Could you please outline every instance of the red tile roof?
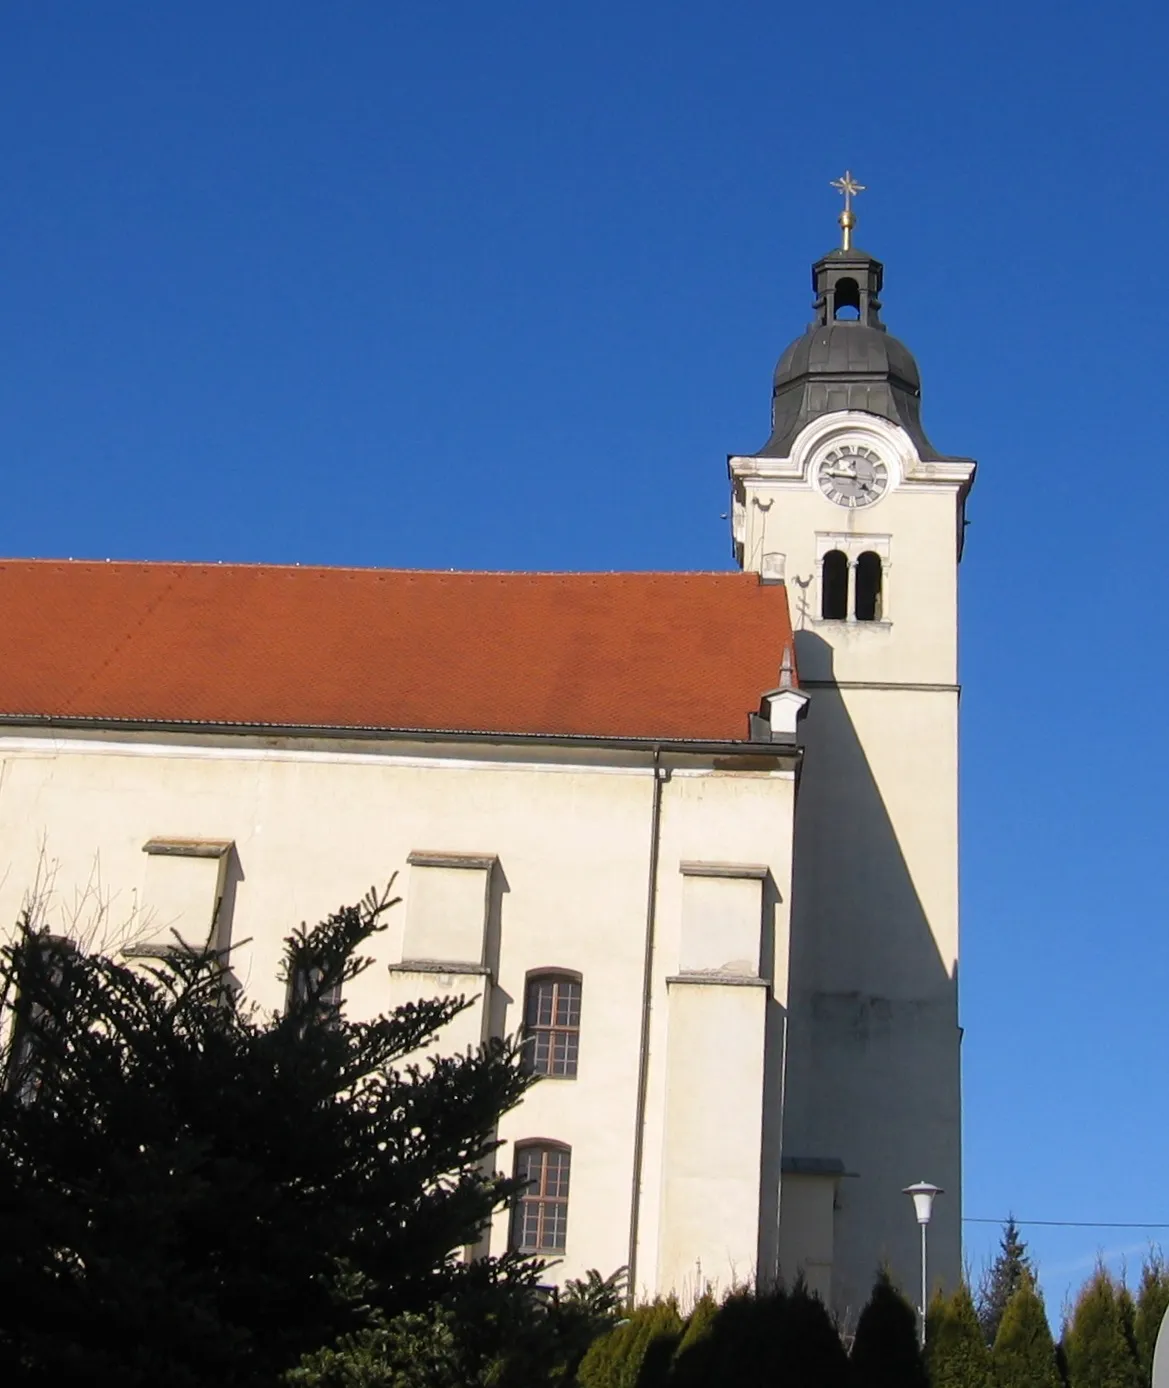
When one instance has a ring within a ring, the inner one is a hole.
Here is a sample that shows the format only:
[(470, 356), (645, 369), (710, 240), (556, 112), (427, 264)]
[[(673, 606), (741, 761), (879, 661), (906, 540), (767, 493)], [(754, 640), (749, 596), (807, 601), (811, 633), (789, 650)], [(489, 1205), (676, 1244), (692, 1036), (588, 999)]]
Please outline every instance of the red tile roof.
[(0, 714), (123, 720), (716, 740), (744, 740), (762, 693), (774, 687), (791, 631), (785, 589), (739, 573), (472, 573), (189, 564), (38, 561), (0, 561)]

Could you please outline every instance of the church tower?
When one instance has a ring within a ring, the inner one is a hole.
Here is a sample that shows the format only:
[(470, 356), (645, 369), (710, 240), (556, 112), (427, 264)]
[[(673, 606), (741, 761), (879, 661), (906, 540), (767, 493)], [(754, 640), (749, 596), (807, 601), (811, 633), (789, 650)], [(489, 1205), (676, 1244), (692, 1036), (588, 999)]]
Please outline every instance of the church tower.
[(812, 698), (801, 732), (805, 758), (797, 804), (780, 1229), (781, 1272), (790, 1281), (801, 1269), (853, 1323), (882, 1259), (914, 1302), (919, 1290), (919, 1234), (904, 1187), (921, 1180), (943, 1187), (929, 1231), (930, 1276), (952, 1284), (961, 1273), (960, 1031), (958, 1021), (958, 565), (974, 461), (939, 453), (921, 427), (919, 371), (911, 353), (881, 322), (883, 265), (851, 244), (853, 181), (844, 176), (843, 244), (813, 265), (814, 320), (781, 356), (774, 377), (771, 436), (757, 454), (730, 457), (734, 552), (743, 569), (788, 586), (801, 686)]

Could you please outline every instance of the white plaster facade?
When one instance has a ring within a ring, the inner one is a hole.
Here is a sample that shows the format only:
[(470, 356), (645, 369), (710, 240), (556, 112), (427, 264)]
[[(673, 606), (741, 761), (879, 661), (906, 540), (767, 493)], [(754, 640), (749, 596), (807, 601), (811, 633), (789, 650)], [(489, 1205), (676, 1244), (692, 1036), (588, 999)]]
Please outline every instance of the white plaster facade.
[[(805, 753), (795, 837), (794, 909), (789, 1004), (791, 1022), (784, 1124), (786, 1165), (781, 1233), (786, 1273), (800, 1268), (823, 1285), (823, 1263), (831, 1249), (833, 1301), (845, 1315), (862, 1306), (877, 1262), (887, 1259), (906, 1288), (912, 1288), (919, 1233), (897, 1192), (917, 1179), (933, 1181), (948, 1193), (936, 1203), (930, 1234), (934, 1274), (952, 1284), (961, 1273), (961, 1115), (958, 980), (958, 767), (957, 570), (973, 463), (960, 459), (923, 461), (905, 430), (875, 415), (843, 410), (816, 419), (801, 432), (788, 458), (731, 457), (735, 551), (746, 569), (783, 573), (789, 590), (801, 684), (813, 702), (800, 734)], [(843, 448), (871, 448), (888, 464), (888, 490), (864, 507), (841, 508), (816, 486), (825, 455)], [(879, 555), (883, 573), (880, 619), (856, 620), (857, 561), (865, 552)], [(825, 555), (842, 552), (849, 564), (849, 593), (844, 620), (823, 617)]]
[[(283, 932), (321, 917), (397, 871), (403, 901), (372, 950), (376, 964), (353, 984), (345, 1004), (361, 1016), (434, 992), (478, 997), (442, 1039), (450, 1051), (519, 1028), (527, 973), (549, 967), (572, 969), (584, 980), (577, 1078), (542, 1080), (500, 1127), (506, 1168), (518, 1140), (550, 1137), (573, 1151), (568, 1241), (556, 1278), (633, 1263), (639, 1288), (692, 1287), (697, 1276), (726, 1287), (775, 1262), (796, 754), (791, 746), (762, 745), (743, 770), (724, 757), (664, 752), (652, 753), (335, 740), (144, 734), (61, 736), (12, 732), (0, 737), (0, 840), (5, 846), (0, 920), (14, 920), (32, 884), (45, 883), (44, 920), (57, 933), (93, 935), (118, 949), (168, 938), (171, 927), (232, 947), (232, 969), (251, 997), (274, 1009), (284, 1004), (277, 978)], [(655, 882), (648, 1006), (645, 982), (651, 867)], [(491, 1251), (507, 1247), (507, 1219), (501, 1216), (490, 1233)]]

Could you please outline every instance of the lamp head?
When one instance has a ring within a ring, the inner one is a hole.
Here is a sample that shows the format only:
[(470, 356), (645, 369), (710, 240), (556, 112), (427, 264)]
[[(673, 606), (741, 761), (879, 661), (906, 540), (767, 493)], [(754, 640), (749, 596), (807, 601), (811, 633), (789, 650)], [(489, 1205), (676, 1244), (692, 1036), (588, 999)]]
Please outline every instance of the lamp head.
[(925, 1225), (930, 1222), (934, 1198), (944, 1192), (941, 1188), (926, 1182), (919, 1182), (905, 1188), (903, 1193), (913, 1197), (916, 1216), (920, 1224)]

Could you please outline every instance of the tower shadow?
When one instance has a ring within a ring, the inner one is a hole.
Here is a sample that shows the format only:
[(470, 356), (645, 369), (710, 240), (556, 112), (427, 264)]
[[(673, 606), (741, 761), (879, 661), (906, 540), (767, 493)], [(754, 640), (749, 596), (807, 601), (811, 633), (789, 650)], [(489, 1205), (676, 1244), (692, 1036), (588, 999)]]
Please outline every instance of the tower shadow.
[(813, 697), (802, 731), (804, 762), (796, 811), (784, 1158), (839, 1160), (848, 1174), (838, 1185), (834, 1228), (833, 1299), (838, 1311), (855, 1319), (882, 1259), (914, 1302), (919, 1297), (919, 1231), (903, 1187), (923, 1178), (945, 1188), (930, 1228), (930, 1260), (937, 1278), (951, 1285), (961, 1274), (960, 1034), (957, 1011), (957, 970), (947, 967), (913, 876), (927, 870), (919, 823), (915, 865), (911, 866), (853, 717), (861, 714), (871, 747), (895, 745), (906, 713), (895, 690), (842, 689), (834, 680), (832, 647), (812, 630), (795, 636), (801, 681)]

